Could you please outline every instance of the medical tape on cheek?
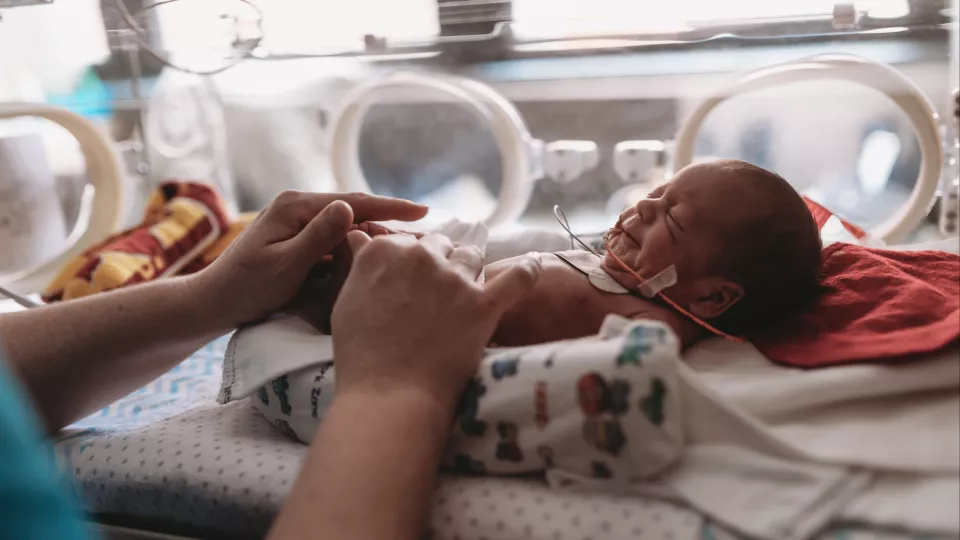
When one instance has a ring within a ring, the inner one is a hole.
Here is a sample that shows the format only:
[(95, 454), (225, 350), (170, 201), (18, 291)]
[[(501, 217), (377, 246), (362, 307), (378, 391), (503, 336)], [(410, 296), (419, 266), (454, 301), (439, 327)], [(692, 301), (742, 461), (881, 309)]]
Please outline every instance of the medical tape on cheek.
[(639, 291), (645, 298), (653, 298), (663, 290), (676, 284), (677, 282), (677, 273), (674, 265), (670, 265), (650, 279), (643, 282), (637, 287)]

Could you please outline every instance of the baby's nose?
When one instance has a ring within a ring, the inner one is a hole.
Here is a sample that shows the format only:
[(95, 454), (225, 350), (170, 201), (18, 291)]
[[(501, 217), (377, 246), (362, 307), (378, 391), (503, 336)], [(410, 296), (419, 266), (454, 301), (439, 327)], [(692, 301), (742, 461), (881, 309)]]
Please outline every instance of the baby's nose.
[(633, 207), (636, 214), (643, 223), (648, 224), (653, 221), (657, 213), (657, 201), (652, 199), (642, 199)]

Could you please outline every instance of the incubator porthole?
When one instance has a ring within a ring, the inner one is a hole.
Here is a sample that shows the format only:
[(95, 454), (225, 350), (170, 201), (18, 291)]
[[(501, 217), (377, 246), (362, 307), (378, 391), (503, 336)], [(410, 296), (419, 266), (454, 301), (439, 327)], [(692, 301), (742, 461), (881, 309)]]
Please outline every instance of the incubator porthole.
[(482, 221), (494, 211), (502, 185), (502, 159), (494, 136), (484, 119), (462, 105), (434, 94), (406, 102), (376, 103), (369, 108), (361, 126), (358, 149), (361, 171), (373, 193), (408, 199), (428, 205), (431, 209), (428, 219), (433, 222), (442, 222), (454, 218), (466, 221)]
[[(796, 83), (734, 96), (717, 106), (704, 121), (702, 132), (713, 134), (713, 143), (710, 155), (698, 153), (697, 158), (716, 157), (743, 159), (778, 172), (802, 194), (840, 213), (847, 219), (869, 229), (880, 225), (906, 203), (917, 181), (921, 160), (919, 143), (907, 115), (881, 92), (845, 81), (817, 81)], [(819, 128), (830, 125), (829, 132)]]
[(6, 216), (7, 227), (0, 234), (0, 286), (15, 294), (27, 294), (41, 290), (65, 263), (114, 230), (122, 214), (122, 179), (119, 160), (110, 143), (95, 122), (61, 108), (44, 104), (24, 102), (0, 102), (0, 213)]
[(79, 145), (66, 129), (51, 121), (33, 117), (0, 120), (0, 247), (0, 284), (4, 275), (11, 275), (45, 263), (59, 256), (68, 247), (70, 232), (85, 218), (81, 214), (82, 202), (92, 188), (88, 180), (87, 164)]
[[(893, 67), (860, 56), (848, 54), (823, 54), (767, 67), (748, 73), (691, 108), (677, 135), (674, 165), (678, 169), (692, 162), (700, 128), (716, 108), (729, 100), (770, 91), (797, 93), (797, 85), (832, 85), (849, 83), (877, 92), (872, 94), (858, 90), (857, 99), (838, 99), (835, 90), (820, 99), (803, 101), (816, 105), (815, 113), (802, 114), (801, 130), (788, 129), (782, 137), (791, 141), (771, 151), (771, 161), (787, 156), (811, 164), (840, 160), (840, 165), (832, 164), (830, 173), (817, 178), (813, 171), (806, 171), (808, 178), (794, 179), (808, 183), (807, 196), (831, 204), (815, 188), (832, 189), (849, 194), (851, 180), (855, 177), (859, 216), (852, 216), (853, 209), (837, 209), (843, 217), (866, 224), (872, 235), (886, 243), (902, 242), (917, 234), (939, 187), (944, 161), (943, 125), (931, 101), (912, 80)], [(911, 159), (916, 161), (916, 179), (897, 205), (886, 189), (899, 183), (892, 181), (898, 165), (909, 170)], [(800, 110), (796, 103), (812, 93), (808, 90), (792, 100), (785, 100), (773, 112), (754, 105), (744, 112), (746, 117), (762, 115), (788, 117)], [(897, 107), (888, 112), (873, 110), (867, 105), (884, 97)], [(873, 194), (874, 204), (859, 204), (864, 185)], [(843, 156), (858, 156), (859, 166), (842, 166)], [(891, 135), (872, 136), (878, 128)], [(815, 114), (827, 114), (817, 123)], [(867, 222), (878, 217), (878, 221), (871, 227)], [(864, 174), (876, 177), (863, 182)], [(915, 138), (912, 146), (908, 138), (911, 133)], [(885, 202), (877, 194), (889, 196)]]
[(440, 74), (395, 72), (372, 79), (353, 90), (345, 99), (330, 129), (330, 151), (332, 168), (338, 187), (344, 191), (359, 191), (406, 198), (428, 205), (431, 213), (412, 228), (424, 229), (455, 219), (463, 221), (480, 221), (492, 228), (517, 222), (529, 203), (533, 182), (540, 173), (538, 146), (531, 138), (519, 114), (511, 103), (489, 87), (474, 80)]

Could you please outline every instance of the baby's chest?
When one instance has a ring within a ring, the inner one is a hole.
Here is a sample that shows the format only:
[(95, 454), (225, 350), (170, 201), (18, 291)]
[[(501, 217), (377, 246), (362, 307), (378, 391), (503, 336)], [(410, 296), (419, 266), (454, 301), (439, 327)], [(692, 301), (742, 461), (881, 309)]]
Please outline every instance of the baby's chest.
[[(556, 307), (560, 315), (576, 315), (587, 318), (602, 318), (611, 313), (628, 316), (637, 311), (639, 299), (628, 293), (623, 294), (608, 292), (594, 285), (588, 275), (553, 256), (545, 259), (543, 279), (545, 287), (538, 287), (545, 292), (549, 291), (552, 296), (550, 303)], [(591, 270), (588, 266), (580, 265), (580, 269)]]

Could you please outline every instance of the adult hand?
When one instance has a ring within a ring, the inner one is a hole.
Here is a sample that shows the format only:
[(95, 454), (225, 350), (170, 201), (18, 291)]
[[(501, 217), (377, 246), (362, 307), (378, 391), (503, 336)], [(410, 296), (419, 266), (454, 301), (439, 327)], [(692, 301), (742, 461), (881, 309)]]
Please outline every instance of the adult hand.
[(363, 194), (323, 194), (288, 191), (279, 194), (236, 241), (209, 267), (192, 277), (189, 284), (201, 307), (223, 323), (225, 330), (265, 317), (287, 305), (297, 292), (313, 268), (338, 245), (343, 242), (354, 221), (383, 220), (413, 221), (421, 218), (428, 212), (426, 207), (407, 201)]
[[(290, 311), (307, 321), (318, 330), (327, 334), (331, 333), (330, 319), (333, 307), (348, 276), (352, 264), (353, 254), (345, 241), (334, 249), (330, 257), (325, 258), (324, 263), (316, 267), (314, 274), (305, 282)], [(418, 239), (423, 237), (423, 233), (411, 233), (403, 231), (396, 231), (374, 222), (363, 222), (352, 226), (352, 230), (359, 230), (371, 238), (387, 235), (400, 234), (410, 235)]]
[(354, 255), (353, 266), (333, 310), (332, 321), (339, 393), (370, 392), (380, 394), (394, 390), (415, 391), (433, 400), (446, 410), (451, 410), (466, 383), (475, 373), (484, 349), (502, 315), (529, 291), (540, 277), (540, 262), (532, 257), (482, 285), (475, 282), (483, 266), (481, 252), (473, 246), (455, 247), (445, 236), (429, 234), (420, 239), (405, 235), (386, 235), (371, 240), (364, 232), (354, 231), (347, 236), (349, 246)]

